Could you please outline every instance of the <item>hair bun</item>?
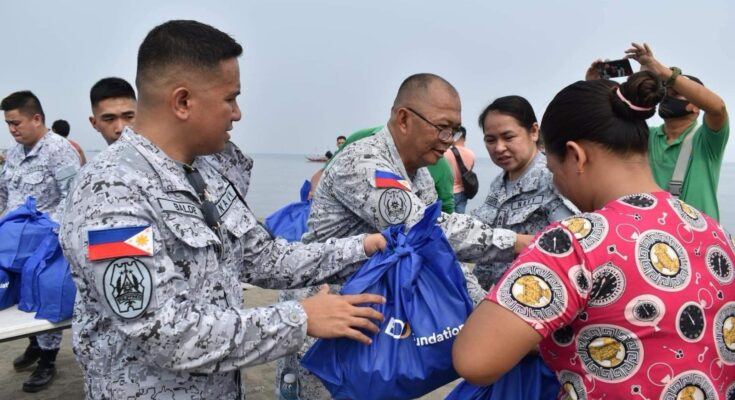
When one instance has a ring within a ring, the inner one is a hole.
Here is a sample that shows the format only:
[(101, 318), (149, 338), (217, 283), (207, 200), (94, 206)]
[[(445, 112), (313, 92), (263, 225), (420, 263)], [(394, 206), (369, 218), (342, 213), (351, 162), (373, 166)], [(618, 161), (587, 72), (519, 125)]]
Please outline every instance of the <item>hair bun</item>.
[(611, 88), (610, 97), (615, 114), (624, 119), (641, 120), (647, 119), (654, 115), (656, 106), (665, 96), (666, 90), (660, 78), (649, 71), (640, 71), (629, 76), (627, 80), (619, 86), (617, 85)]

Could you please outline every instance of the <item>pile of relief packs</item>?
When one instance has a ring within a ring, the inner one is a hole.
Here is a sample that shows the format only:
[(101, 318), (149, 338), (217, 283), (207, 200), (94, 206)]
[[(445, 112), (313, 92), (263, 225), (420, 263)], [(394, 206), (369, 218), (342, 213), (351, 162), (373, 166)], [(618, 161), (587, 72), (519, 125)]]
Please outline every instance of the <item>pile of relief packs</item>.
[(0, 286), (0, 310), (18, 304), (18, 308), (23, 311), (36, 313), (35, 318), (58, 322), (71, 318), (76, 291), (72, 278), (69, 265), (62, 252), (57, 233), (59, 225), (50, 219), (48, 214), (37, 211), (35, 199), (29, 196), (24, 204), (6, 214), (0, 221)]

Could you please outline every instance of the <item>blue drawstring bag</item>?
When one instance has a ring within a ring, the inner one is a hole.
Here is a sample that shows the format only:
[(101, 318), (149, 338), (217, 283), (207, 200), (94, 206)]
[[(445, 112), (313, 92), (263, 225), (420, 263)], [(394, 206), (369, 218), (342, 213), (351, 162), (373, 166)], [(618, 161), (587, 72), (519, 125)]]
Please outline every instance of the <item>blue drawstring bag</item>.
[(20, 300), (18, 306), (21, 311), (36, 312), (35, 319), (47, 319), (52, 322), (59, 322), (71, 317), (76, 293), (76, 289), (71, 274), (70, 266), (64, 257), (57, 235), (49, 235), (41, 244), (33, 255), (27, 261), (22, 271)]
[(528, 355), (492, 385), (481, 387), (462, 381), (444, 400), (556, 400), (560, 385), (555, 375), (538, 355)]
[(307, 231), (307, 223), (309, 215), (311, 203), (308, 199), (308, 195), (311, 189), (311, 184), (307, 179), (301, 187), (300, 194), (301, 201), (288, 204), (276, 211), (265, 219), (265, 225), (273, 236), (281, 237), (290, 242), (299, 241), (304, 233)]
[(36, 250), (43, 240), (56, 229), (60, 226), (50, 219), (47, 213), (39, 212), (36, 208), (35, 198), (29, 196), (24, 204), (6, 214), (0, 221), (0, 266), (12, 272), (20, 273), (26, 261)]
[(17, 274), (7, 271), (0, 267), (0, 310), (10, 307), (18, 303), (20, 289), (19, 278)]
[(465, 279), (453, 251), (442, 230), (435, 222), (441, 211), (441, 202), (428, 207), (422, 220), (405, 234), (403, 225), (392, 226), (384, 231), (390, 249), (373, 255), (348, 281), (342, 289), (341, 294), (375, 293), (386, 297), (386, 303), (372, 306), (383, 314), (385, 319), (370, 346), (347, 339), (318, 340), (303, 357), (301, 365), (319, 377), (335, 399), (409, 399), (419, 397), (458, 378), (452, 366), (451, 348), (454, 340), (472, 309), (472, 302), (467, 292)]
[(37, 295), (38, 305), (35, 319), (47, 319), (52, 322), (59, 322), (71, 318), (76, 294), (76, 288), (72, 277), (70, 265), (65, 258), (57, 236), (46, 242), (47, 246), (44, 252), (47, 256), (42, 259), (36, 270), (37, 279), (34, 285), (34, 291)]

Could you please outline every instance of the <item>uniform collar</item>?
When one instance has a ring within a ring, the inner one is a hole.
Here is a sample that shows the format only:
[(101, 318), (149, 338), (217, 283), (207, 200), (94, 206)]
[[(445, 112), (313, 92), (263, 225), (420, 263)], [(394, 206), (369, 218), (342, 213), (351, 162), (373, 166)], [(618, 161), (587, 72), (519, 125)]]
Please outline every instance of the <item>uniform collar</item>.
[[(170, 158), (157, 146), (143, 136), (126, 127), (121, 135), (119, 141), (131, 145), (151, 166), (153, 171), (160, 179), (163, 190), (167, 192), (181, 191), (188, 192), (198, 201), (198, 197), (186, 178), (182, 164)], [(201, 166), (202, 162), (197, 156), (191, 166), (198, 168)]]
[[(375, 135), (381, 139), (384, 143), (388, 149), (392, 164), (396, 166), (398, 170), (399, 174), (411, 182), (411, 179), (406, 170), (397, 148), (393, 139), (393, 137), (387, 125), (386, 125)], [(418, 175), (418, 169), (417, 172)]]
[[(541, 167), (545, 167), (546, 163), (546, 158), (542, 151), (538, 151), (531, 163), (521, 177), (519, 177), (511, 187), (508, 194), (509, 197), (522, 193), (530, 192), (538, 190), (541, 180), (537, 178), (539, 174), (536, 171)], [(504, 172), (501, 184), (505, 183), (505, 178), (506, 174)]]
[(50, 140), (50, 136), (55, 134), (49, 129), (38, 141), (33, 147), (27, 154), (25, 153), (24, 146), (20, 143), (16, 145), (16, 150), (15, 152), (20, 161), (24, 160), (24, 159), (37, 156), (44, 144)]

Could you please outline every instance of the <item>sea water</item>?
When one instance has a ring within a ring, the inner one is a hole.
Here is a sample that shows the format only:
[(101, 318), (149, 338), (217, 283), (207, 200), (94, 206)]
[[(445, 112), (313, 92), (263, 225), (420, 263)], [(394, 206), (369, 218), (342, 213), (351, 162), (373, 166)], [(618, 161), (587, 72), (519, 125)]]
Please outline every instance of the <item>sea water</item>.
[[(304, 180), (309, 180), (314, 173), (322, 167), (323, 163), (310, 162), (302, 155), (250, 154), (254, 161), (249, 190), (245, 197), (248, 204), (255, 214), (262, 219), (283, 206), (291, 202), (299, 201), (299, 191)], [(721, 222), (730, 232), (735, 232), (735, 163), (726, 163), (722, 166), (718, 196)], [(478, 176), (480, 188), (477, 196), (469, 201), (467, 208), (468, 212), (480, 206), (485, 199), (490, 182), (501, 172), (500, 168), (494, 165), (489, 158), (477, 158), (474, 170)], [(99, 152), (91, 151), (87, 154), (89, 160)]]

